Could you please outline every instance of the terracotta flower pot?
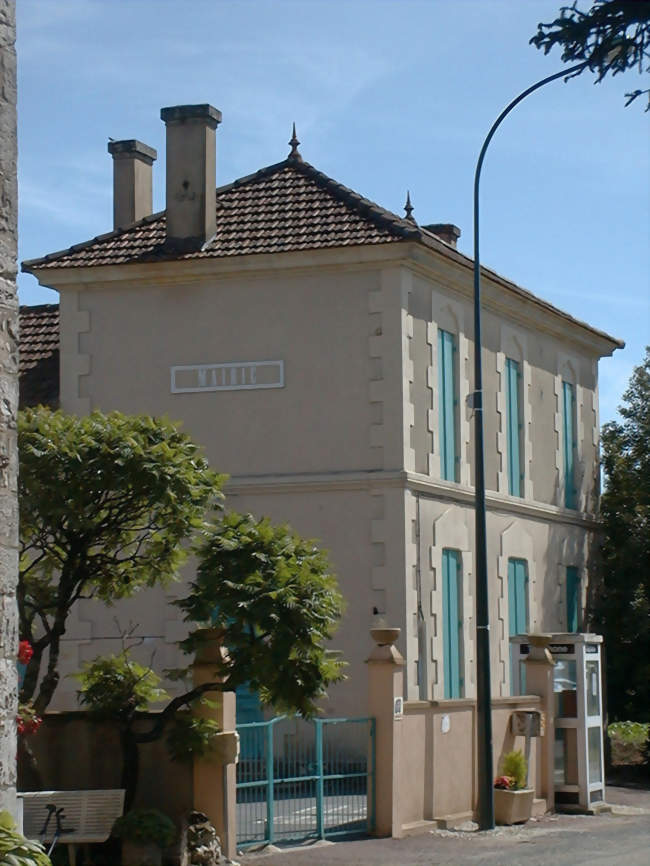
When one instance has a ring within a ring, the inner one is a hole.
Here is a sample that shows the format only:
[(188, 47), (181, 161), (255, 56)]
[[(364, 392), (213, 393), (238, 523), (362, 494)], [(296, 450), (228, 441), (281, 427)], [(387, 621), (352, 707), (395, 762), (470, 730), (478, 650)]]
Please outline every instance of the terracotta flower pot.
[(530, 789), (511, 790), (494, 788), (494, 800), (495, 820), (498, 825), (509, 825), (523, 823), (529, 820), (531, 816), (534, 797), (534, 790)]

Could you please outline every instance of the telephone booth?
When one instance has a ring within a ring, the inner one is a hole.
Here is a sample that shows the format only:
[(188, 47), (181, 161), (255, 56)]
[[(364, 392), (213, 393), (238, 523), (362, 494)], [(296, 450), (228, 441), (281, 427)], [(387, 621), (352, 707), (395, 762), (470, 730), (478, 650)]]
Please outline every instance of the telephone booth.
[[(601, 652), (602, 636), (593, 634), (560, 633), (551, 635), (551, 642), (548, 648), (555, 662), (553, 673), (555, 704), (554, 782), (555, 802), (558, 808), (590, 811), (599, 803), (605, 803), (605, 795), (601, 677)], [(519, 635), (511, 638), (512, 694), (525, 694), (525, 660), (529, 651), (527, 635)]]

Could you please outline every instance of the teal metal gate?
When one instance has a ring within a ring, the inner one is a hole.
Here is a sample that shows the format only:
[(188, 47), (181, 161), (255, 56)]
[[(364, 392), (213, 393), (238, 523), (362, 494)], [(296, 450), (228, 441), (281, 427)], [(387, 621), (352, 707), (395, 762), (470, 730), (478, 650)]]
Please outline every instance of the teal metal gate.
[(374, 829), (375, 813), (375, 718), (317, 719), (309, 722), (296, 718), (278, 717), (267, 721), (242, 724), (236, 727), (240, 737), (240, 756), (237, 768), (237, 844), (240, 849), (260, 844), (309, 838), (327, 838), (369, 833)]

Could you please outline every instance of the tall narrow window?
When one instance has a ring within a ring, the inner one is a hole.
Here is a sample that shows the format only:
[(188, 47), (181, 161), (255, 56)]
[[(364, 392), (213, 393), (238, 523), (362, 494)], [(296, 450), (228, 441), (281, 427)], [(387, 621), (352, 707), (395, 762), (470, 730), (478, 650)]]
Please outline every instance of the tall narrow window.
[(506, 361), (507, 418), (507, 460), (509, 493), (513, 496), (521, 496), (522, 481), (520, 440), (521, 432), (520, 405), (519, 396), (521, 375), (519, 362), (509, 358)]
[(575, 485), (576, 425), (575, 420), (575, 390), (573, 385), (567, 382), (563, 382), (563, 447), (564, 455), (565, 507), (573, 509), (577, 508), (577, 499)]
[(579, 630), (580, 618), (580, 604), (581, 588), (578, 568), (574, 566), (568, 566), (566, 569), (566, 594), (567, 616), (567, 632), (576, 632)]
[(456, 424), (457, 403), (455, 367), (455, 339), (454, 335), (439, 328), (438, 333), (439, 400), (439, 432), (441, 463), (441, 476), (444, 480), (457, 481), (458, 477), (456, 446)]
[(462, 632), (462, 574), (460, 553), (456, 550), (444, 549), (442, 554), (443, 578), (443, 633), (444, 655), (444, 697), (450, 699), (464, 697), (464, 678), (462, 673), (463, 659)]
[[(528, 633), (529, 627), (528, 582), (528, 572), (526, 560), (512, 558), (508, 560), (508, 585), (509, 607), (509, 635), (511, 636)], [(514, 657), (512, 644), (510, 650), (511, 684), (515, 683)], [(522, 680), (520, 671), (520, 693), (524, 692), (525, 686)], [(525, 667), (522, 662), (521, 668)]]

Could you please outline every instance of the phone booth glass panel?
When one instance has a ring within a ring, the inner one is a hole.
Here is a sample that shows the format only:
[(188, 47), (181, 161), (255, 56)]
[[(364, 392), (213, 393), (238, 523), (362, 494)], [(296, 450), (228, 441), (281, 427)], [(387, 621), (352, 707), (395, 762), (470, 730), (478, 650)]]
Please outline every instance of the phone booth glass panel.
[[(601, 636), (592, 634), (558, 633), (550, 636), (551, 641), (548, 647), (555, 663), (553, 670), (553, 686), (555, 701), (554, 776), (555, 801), (558, 808), (577, 809), (588, 812), (594, 803), (601, 803), (605, 800), (601, 678)], [(525, 680), (521, 672), (529, 652), (528, 635), (518, 635), (511, 638), (512, 677), (511, 694), (524, 694)]]

